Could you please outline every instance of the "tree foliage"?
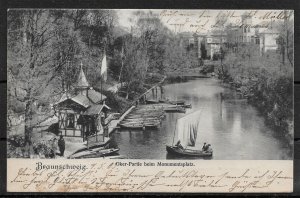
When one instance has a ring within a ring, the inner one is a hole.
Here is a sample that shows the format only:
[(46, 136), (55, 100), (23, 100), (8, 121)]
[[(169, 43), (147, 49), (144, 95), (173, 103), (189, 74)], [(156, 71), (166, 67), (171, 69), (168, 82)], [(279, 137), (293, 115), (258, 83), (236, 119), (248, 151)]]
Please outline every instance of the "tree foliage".
[(112, 32), (116, 19), (115, 11), (99, 10), (58, 10), (30, 9), (28, 10), (8, 10), (8, 36), (7, 49), (8, 55), (7, 59), (9, 88), (8, 86), (8, 103), (9, 114), (13, 114), (17, 113), (25, 116), (25, 135), (28, 139), (32, 130), (35, 125), (34, 121), (38, 115), (36, 109), (41, 104), (46, 107), (44, 114), (49, 114), (50, 108), (49, 104), (55, 101), (61, 92), (70, 89), (76, 80), (79, 70), (81, 61), (92, 85), (99, 76), (99, 69), (104, 49), (108, 46), (113, 38)]

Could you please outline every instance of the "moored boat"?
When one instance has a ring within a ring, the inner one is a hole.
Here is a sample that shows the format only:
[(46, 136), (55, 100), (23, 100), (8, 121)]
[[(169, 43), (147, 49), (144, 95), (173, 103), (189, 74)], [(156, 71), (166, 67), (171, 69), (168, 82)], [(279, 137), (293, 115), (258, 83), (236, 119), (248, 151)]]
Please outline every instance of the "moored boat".
[(192, 108), (192, 105), (190, 104), (185, 104), (183, 105), (179, 105), (185, 108)]
[(156, 104), (161, 103), (157, 100), (146, 100), (146, 104)]
[(185, 113), (186, 111), (184, 107), (178, 106), (172, 106), (164, 108), (164, 111), (167, 112), (174, 112)]
[(183, 100), (177, 100), (175, 101), (169, 101), (169, 103), (176, 105), (185, 105), (185, 101)]
[(121, 128), (136, 129), (154, 128), (159, 128), (157, 127), (161, 124), (159, 123), (125, 123), (127, 124), (123, 123), (125, 124), (119, 124)]
[(94, 158), (107, 156), (115, 154), (120, 150), (117, 148), (111, 148), (109, 149), (100, 149), (96, 151), (92, 151), (86, 150), (88, 151), (79, 152), (68, 157), (69, 159), (73, 159), (90, 158)]

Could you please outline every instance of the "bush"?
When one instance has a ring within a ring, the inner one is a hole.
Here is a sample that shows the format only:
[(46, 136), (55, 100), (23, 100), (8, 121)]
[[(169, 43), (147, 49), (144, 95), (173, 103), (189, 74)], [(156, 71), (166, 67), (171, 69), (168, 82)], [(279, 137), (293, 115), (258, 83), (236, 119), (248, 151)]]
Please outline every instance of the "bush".
[(109, 91), (103, 91), (104, 95), (106, 95), (107, 99), (107, 103), (106, 103), (112, 110), (113, 111), (121, 113), (125, 112), (130, 106), (130, 102), (124, 98), (120, 97)]
[(292, 68), (288, 65), (281, 65), (274, 55), (272, 57), (260, 56), (249, 60), (249, 57), (244, 59), (238, 54), (228, 54), (225, 61), (225, 71), (223, 75), (219, 68), (219, 77), (224, 80), (232, 78), (233, 82), (240, 85), (239, 89), (245, 97), (247, 95), (248, 100), (253, 106), (257, 107), (260, 112), (265, 117), (266, 123), (279, 133), (286, 135), (288, 134), (292, 134), (293, 112), (293, 85)]
[(214, 72), (214, 70), (215, 66), (213, 65), (204, 65), (202, 69), (201, 68), (200, 73), (205, 74)]

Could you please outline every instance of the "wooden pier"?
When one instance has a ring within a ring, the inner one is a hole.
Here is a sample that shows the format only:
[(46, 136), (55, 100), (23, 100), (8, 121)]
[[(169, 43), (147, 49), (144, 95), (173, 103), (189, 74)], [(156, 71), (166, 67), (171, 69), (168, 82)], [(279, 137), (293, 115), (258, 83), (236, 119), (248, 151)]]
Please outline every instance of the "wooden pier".
[(125, 116), (123, 120), (119, 123), (120, 127), (125, 128), (130, 128), (135, 129), (133, 128), (139, 129), (152, 128), (156, 128), (160, 126), (162, 120), (165, 116), (163, 108), (161, 105), (156, 105), (150, 104), (152, 105), (140, 105), (132, 110), (127, 116)]
[(168, 103), (158, 103), (156, 104), (148, 104), (140, 105), (136, 107), (130, 112), (120, 121), (119, 126), (122, 128), (138, 129), (142, 129), (144, 130), (147, 128), (158, 128), (161, 124), (162, 121), (165, 116), (165, 113), (185, 113), (185, 108), (191, 108), (191, 105), (185, 104), (180, 105), (176, 105)]

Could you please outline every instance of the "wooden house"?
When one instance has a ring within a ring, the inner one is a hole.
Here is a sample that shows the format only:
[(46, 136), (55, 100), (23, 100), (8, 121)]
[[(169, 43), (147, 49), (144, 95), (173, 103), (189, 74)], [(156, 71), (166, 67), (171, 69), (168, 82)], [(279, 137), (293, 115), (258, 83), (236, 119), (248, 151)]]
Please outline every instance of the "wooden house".
[(82, 69), (82, 64), (81, 66), (80, 73), (76, 84), (74, 90), (71, 91), (74, 93), (64, 93), (60, 100), (55, 104), (54, 103), (54, 108), (59, 120), (58, 124), (59, 126), (59, 130), (63, 136), (70, 137), (76, 137), (81, 138), (84, 142), (88, 137), (99, 134), (102, 134), (104, 140), (104, 131), (103, 129), (104, 121), (110, 108), (105, 104), (106, 96), (97, 91), (90, 87), (85, 75)]

